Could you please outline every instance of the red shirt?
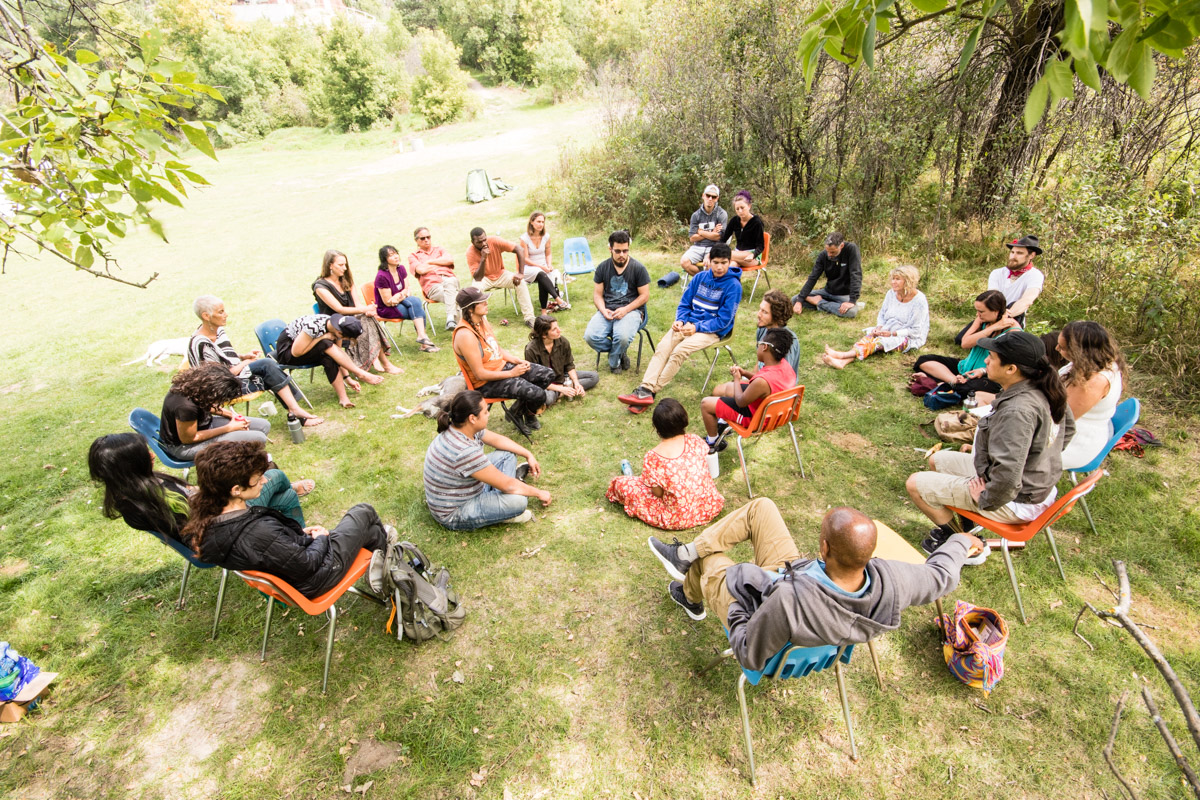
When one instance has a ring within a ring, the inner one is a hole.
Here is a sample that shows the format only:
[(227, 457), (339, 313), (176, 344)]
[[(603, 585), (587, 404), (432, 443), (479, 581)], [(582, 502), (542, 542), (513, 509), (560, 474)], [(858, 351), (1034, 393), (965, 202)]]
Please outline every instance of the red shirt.
[(444, 277), (454, 277), (454, 271), (452, 267), (444, 266), (437, 266), (425, 273), (418, 272), (417, 266), (425, 266), (429, 260), (448, 257), (448, 253), (440, 246), (432, 246), (428, 253), (419, 248), (408, 256), (408, 266), (417, 277), (423, 292), (441, 283)]
[[(758, 378), (766, 380), (770, 388), (768, 396), (795, 387), (796, 375), (790, 364), (786, 361), (782, 361), (773, 366), (765, 366), (756, 372), (751, 380)], [(749, 404), (747, 408), (751, 411), (751, 417), (766, 398), (762, 398)]]

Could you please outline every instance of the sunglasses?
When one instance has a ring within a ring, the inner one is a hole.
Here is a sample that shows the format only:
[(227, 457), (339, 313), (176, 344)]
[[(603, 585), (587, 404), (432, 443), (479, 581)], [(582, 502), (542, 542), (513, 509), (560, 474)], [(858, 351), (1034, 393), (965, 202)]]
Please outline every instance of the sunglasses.
[(718, 199), (719, 195), (717, 195), (705, 193), (703, 196), (706, 198), (714, 199)]

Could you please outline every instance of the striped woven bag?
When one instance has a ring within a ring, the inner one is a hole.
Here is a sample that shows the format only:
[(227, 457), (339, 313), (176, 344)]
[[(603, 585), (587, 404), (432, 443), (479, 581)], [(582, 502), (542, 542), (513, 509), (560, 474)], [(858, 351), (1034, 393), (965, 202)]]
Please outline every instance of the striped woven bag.
[(1009, 634), (1007, 622), (993, 609), (978, 607), (960, 600), (956, 602), (953, 615), (943, 614), (938, 617), (937, 623), (943, 634), (943, 651), (948, 668), (953, 675), (968, 686), (982, 690), (986, 697), (1003, 676), (1003, 659)]

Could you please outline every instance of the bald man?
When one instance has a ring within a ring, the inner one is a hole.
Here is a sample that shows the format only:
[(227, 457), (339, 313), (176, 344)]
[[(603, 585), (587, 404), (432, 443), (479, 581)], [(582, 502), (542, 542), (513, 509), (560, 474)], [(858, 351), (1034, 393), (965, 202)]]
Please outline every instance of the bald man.
[[(970, 549), (983, 544), (969, 533), (952, 535), (923, 565), (873, 558), (877, 535), (876, 524), (860, 511), (843, 507), (830, 510), (822, 519), (818, 559), (802, 559), (774, 501), (759, 497), (708, 528), (689, 544), (667, 544), (654, 537), (648, 538), (649, 547), (674, 579), (668, 586), (669, 595), (696, 621), (706, 618), (705, 606), (712, 608), (729, 632), (731, 647), (740, 664), (752, 670), (761, 670), (769, 658), (789, 642), (802, 647), (861, 643), (900, 626), (900, 612), (909, 606), (929, 603), (956, 588), (960, 571)], [(735, 563), (726, 552), (747, 539), (752, 543), (754, 563)]]

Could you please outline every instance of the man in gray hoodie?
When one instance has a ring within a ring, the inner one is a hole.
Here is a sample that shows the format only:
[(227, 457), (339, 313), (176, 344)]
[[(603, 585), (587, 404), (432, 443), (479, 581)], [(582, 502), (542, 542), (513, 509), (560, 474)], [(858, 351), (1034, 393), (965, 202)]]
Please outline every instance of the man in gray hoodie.
[[(877, 525), (859, 510), (843, 507), (831, 509), (822, 520), (818, 559), (802, 559), (775, 503), (767, 498), (757, 498), (705, 530), (690, 544), (666, 544), (650, 536), (649, 547), (674, 579), (668, 586), (669, 595), (696, 621), (705, 618), (705, 604), (713, 609), (728, 631), (732, 649), (742, 667), (761, 670), (771, 656), (788, 643), (803, 647), (862, 643), (899, 626), (902, 609), (932, 602), (956, 588), (963, 562), (972, 548), (982, 547), (982, 542), (970, 534), (955, 534), (922, 565), (871, 557), (876, 547)], [(726, 553), (740, 542), (751, 541), (755, 563), (735, 563)]]

